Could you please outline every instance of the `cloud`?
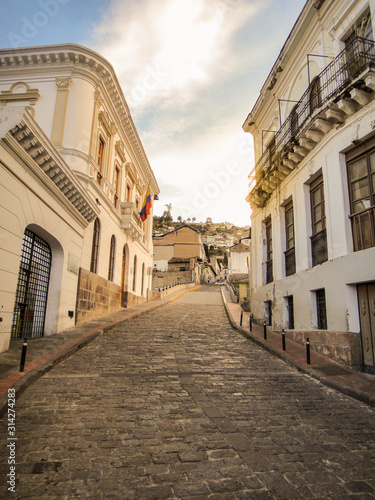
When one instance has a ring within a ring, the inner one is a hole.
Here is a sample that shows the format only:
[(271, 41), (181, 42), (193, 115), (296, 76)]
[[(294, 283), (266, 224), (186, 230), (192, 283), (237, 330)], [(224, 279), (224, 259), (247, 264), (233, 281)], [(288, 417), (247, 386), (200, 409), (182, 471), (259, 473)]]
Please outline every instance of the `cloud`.
[[(275, 7), (275, 0), (148, 0), (113, 0), (102, 22), (94, 31), (95, 49), (111, 62), (122, 86), (143, 144), (161, 189), (160, 201), (155, 206), (156, 214), (162, 214), (165, 203), (173, 203), (173, 216), (222, 219), (249, 224), (250, 209), (245, 200), (249, 173), (253, 162), (253, 148), (250, 136), (242, 131), (241, 127), (271, 66), (265, 69), (264, 62), (275, 48), (275, 39), (264, 38), (264, 25), (273, 32), (262, 12)], [(236, 175), (228, 172), (228, 165), (237, 165)]]
[(153, 0), (141, 0), (137, 2), (116, 0), (112, 5), (101, 25), (97, 27), (93, 36), (98, 51), (111, 61), (123, 86), (132, 111), (136, 113), (150, 105), (167, 106), (194, 101), (201, 90), (210, 86), (219, 76), (228, 72), (233, 65), (230, 49), (230, 41), (234, 33), (262, 8), (266, 2), (252, 2), (229, 0), (161, 0), (157, 3)]

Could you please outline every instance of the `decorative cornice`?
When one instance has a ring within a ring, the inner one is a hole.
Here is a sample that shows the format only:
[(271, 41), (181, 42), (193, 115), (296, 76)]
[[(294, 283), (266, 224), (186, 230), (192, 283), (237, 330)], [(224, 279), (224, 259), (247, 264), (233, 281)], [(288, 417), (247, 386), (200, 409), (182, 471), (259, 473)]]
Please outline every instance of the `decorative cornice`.
[(90, 223), (99, 213), (98, 209), (88, 196), (75, 175), (64, 161), (27, 111), (22, 114), (19, 108), (14, 108), (3, 120), (3, 126), (0, 135), (7, 144), (30, 168), (69, 209), (73, 213), (79, 215), (86, 224)]
[(75, 44), (62, 44), (45, 46), (8, 49), (0, 49), (0, 71), (6, 71), (13, 72), (18, 69), (24, 71), (28, 67), (35, 72), (39, 69), (43, 71), (64, 70), (69, 70), (73, 73), (78, 71), (90, 76), (105, 90), (113, 107), (114, 112), (119, 118), (121, 126), (134, 156), (145, 174), (146, 180), (150, 183), (153, 193), (158, 194), (160, 190), (148, 160), (129, 110), (128, 106), (114, 70), (110, 63), (100, 55), (89, 49)]

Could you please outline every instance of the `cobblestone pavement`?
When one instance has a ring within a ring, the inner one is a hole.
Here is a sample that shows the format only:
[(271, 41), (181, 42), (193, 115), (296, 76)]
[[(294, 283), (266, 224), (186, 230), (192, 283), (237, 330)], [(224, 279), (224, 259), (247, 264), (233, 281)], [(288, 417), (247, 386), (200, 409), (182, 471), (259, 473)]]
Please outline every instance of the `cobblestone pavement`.
[[(162, 308), (130, 320), (104, 334), (34, 383), (16, 402), (16, 494), (7, 492), (4, 479), (11, 469), (7, 461), (12, 454), (11, 448), (2, 447), (0, 497), (34, 499), (76, 498), (153, 499), (293, 499), (375, 499), (375, 410), (332, 390), (305, 376), (243, 337), (230, 327), (217, 286), (193, 292)], [(2, 442), (9, 436), (3, 424)]]

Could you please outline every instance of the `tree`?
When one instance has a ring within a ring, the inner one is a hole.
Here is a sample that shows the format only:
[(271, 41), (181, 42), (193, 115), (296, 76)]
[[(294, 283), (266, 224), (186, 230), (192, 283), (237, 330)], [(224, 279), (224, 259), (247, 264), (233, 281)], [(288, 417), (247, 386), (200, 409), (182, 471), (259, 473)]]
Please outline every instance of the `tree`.
[(180, 216), (178, 216), (177, 219), (181, 224), (182, 221), (182, 217)]
[(192, 222), (195, 222), (196, 220), (196, 218), (194, 216), (192, 219)]

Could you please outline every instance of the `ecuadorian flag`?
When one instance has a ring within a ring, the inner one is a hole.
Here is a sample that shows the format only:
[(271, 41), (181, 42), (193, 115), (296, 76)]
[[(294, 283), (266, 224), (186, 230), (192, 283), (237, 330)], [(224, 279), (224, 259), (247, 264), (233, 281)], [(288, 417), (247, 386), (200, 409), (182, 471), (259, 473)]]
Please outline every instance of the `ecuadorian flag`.
[(147, 217), (150, 213), (150, 212), (152, 205), (151, 194), (150, 190), (150, 186), (149, 185), (145, 196), (144, 203), (142, 209), (140, 213), (141, 220), (144, 221), (148, 218)]

